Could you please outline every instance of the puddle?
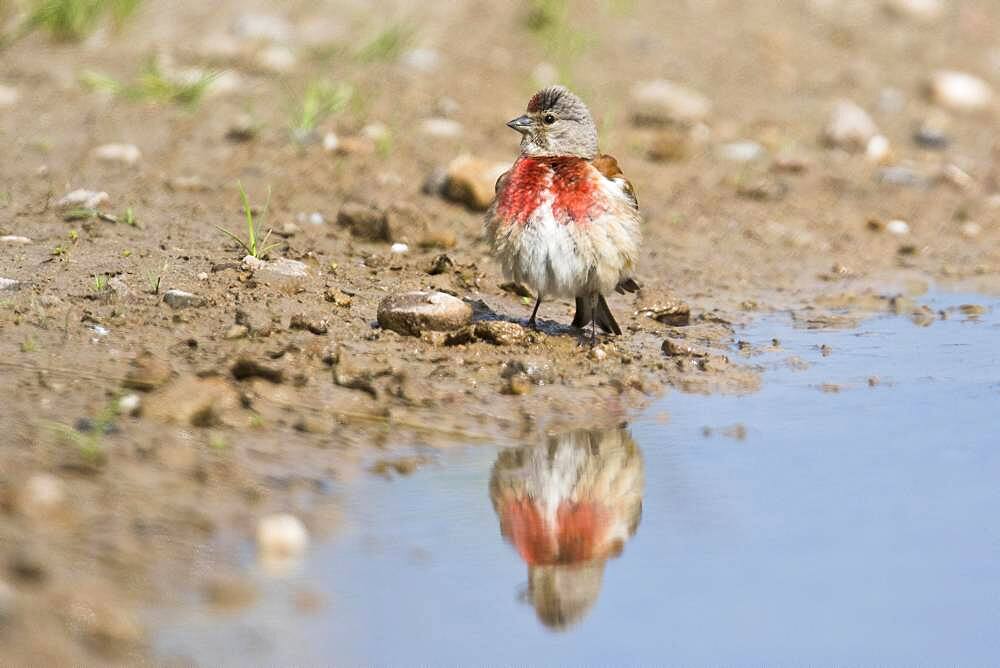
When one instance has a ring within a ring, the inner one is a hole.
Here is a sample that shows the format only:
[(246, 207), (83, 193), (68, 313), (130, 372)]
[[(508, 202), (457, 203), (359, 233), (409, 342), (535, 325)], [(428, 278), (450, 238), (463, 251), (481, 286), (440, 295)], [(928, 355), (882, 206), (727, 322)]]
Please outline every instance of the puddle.
[[(1000, 398), (1000, 303), (962, 295), (939, 295), (925, 302), (939, 310), (970, 302), (990, 304), (986, 314), (971, 320), (957, 310), (926, 328), (896, 316), (873, 319), (854, 330), (802, 330), (782, 318), (762, 320), (739, 336), (762, 348), (777, 337), (782, 348), (750, 358), (767, 369), (762, 391), (744, 398), (668, 394), (622, 431), (556, 434), (549, 441), (506, 450), (477, 446), (436, 454), (436, 461), (409, 476), (389, 481), (373, 476), (352, 485), (344, 525), (330, 542), (315, 547), (296, 574), (263, 582), (259, 603), (237, 616), (202, 614), (161, 625), (159, 656), (207, 665), (450, 664), (740, 664), (752, 660), (780, 663), (990, 664), (1000, 653), (996, 622), (1000, 617), (1000, 442), (995, 429)], [(303, 587), (323, 601), (317, 612), (303, 612), (296, 601)], [(788, 364), (793, 355), (809, 364)]]

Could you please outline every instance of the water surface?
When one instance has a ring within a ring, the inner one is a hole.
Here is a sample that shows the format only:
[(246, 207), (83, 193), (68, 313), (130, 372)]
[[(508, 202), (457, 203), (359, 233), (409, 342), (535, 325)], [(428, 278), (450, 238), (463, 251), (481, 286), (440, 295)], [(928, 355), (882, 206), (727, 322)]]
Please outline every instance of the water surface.
[[(437, 455), (436, 462), (403, 479), (364, 478), (349, 490), (345, 524), (329, 543), (317, 546), (296, 576), (264, 581), (262, 601), (238, 618), (201, 617), (165, 627), (158, 641), (163, 656), (189, 656), (206, 665), (254, 663), (314, 665), (515, 664), (557, 665), (662, 664), (991, 664), (1000, 656), (1000, 441), (995, 428), (1000, 400), (1000, 305), (980, 297), (939, 294), (926, 302), (941, 310), (974, 300), (991, 308), (976, 320), (955, 312), (926, 328), (890, 315), (870, 320), (856, 330), (796, 330), (786, 318), (763, 319), (739, 336), (757, 345), (779, 338), (782, 348), (748, 360), (767, 367), (762, 391), (743, 397), (668, 394), (622, 431), (562, 434), (511, 451), (477, 445)], [(315, 615), (295, 611), (288, 592), (304, 584), (322, 593), (327, 605)], [(793, 354), (810, 364), (805, 370), (786, 362)]]

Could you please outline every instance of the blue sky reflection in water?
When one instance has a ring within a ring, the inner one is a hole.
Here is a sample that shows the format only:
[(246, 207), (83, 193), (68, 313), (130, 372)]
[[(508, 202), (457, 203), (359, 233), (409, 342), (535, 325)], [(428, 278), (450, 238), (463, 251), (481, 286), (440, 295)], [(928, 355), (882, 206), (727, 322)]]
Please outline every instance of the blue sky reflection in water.
[[(578, 512), (563, 536), (547, 534), (522, 516), (504, 520), (492, 476), (498, 457), (521, 457), (520, 466), (531, 467), (531, 455), (476, 446), (442, 454), (438, 462), (402, 480), (365, 479), (352, 489), (344, 526), (329, 544), (316, 547), (298, 580), (324, 593), (329, 605), (315, 617), (298, 614), (274, 591), (236, 625), (259, 640), (256, 658), (265, 662), (423, 664), (707, 664), (781, 663), (988, 664), (1000, 656), (1000, 521), (1000, 442), (994, 428), (1000, 403), (1000, 304), (988, 302), (992, 309), (975, 321), (955, 312), (925, 329), (897, 316), (869, 320), (856, 330), (800, 330), (780, 318), (760, 321), (740, 336), (758, 345), (778, 337), (783, 349), (750, 360), (767, 368), (762, 391), (746, 397), (667, 395), (628, 427), (638, 449), (632, 459), (609, 464), (590, 458), (590, 466), (619, 468), (608, 479), (632, 478), (605, 520), (616, 525), (602, 541), (577, 535), (590, 521)], [(535, 573), (533, 593), (523, 555), (552, 560), (552, 544), (568, 555), (600, 554), (603, 565), (565, 579)], [(184, 628), (166, 628), (161, 649), (225, 660), (226, 628), (199, 631), (194, 653)], [(531, 605), (563, 593), (570, 600), (556, 617)], [(937, 295), (929, 305), (943, 309), (983, 298)], [(645, 477), (640, 522), (630, 495)], [(785, 364), (793, 354), (811, 363), (804, 371)], [(839, 384), (840, 392), (821, 392), (824, 383)], [(745, 426), (745, 439), (732, 436), (736, 424)], [(818, 351), (822, 343), (833, 349), (827, 358)], [(588, 465), (581, 454), (569, 468)]]

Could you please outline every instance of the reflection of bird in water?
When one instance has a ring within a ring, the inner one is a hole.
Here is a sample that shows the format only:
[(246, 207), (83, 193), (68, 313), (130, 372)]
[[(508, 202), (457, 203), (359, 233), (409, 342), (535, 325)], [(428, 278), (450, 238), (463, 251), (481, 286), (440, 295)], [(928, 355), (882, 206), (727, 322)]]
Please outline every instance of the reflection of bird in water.
[(565, 629), (582, 619), (599, 595), (606, 561), (622, 552), (625, 543), (635, 532), (640, 521), (644, 478), (644, 467), (639, 449), (625, 429), (601, 431), (574, 431), (550, 437), (546, 446), (522, 447), (501, 452), (493, 468), (490, 485), (490, 494), (503, 536), (514, 546), (528, 566), (528, 596), (540, 620), (551, 629)]

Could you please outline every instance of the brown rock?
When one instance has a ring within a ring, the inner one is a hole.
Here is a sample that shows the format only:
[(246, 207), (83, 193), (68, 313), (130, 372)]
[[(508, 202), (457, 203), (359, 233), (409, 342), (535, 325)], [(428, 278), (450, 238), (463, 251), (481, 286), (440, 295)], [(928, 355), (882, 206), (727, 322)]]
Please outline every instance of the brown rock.
[(513, 345), (521, 342), (524, 340), (526, 333), (523, 327), (516, 323), (505, 321), (498, 321), (483, 321), (476, 323), (474, 331), (476, 337), (495, 345)]
[(388, 296), (379, 304), (377, 315), (379, 324), (384, 328), (406, 335), (419, 336), (422, 331), (451, 331), (463, 327), (471, 321), (472, 309), (468, 304), (457, 298), (442, 292), (424, 292), (420, 291)]
[(664, 340), (661, 349), (668, 356), (706, 358), (709, 356), (709, 352), (703, 348), (693, 346), (686, 341), (677, 339), (668, 338)]
[(373, 241), (391, 241), (391, 236), (389, 223), (386, 213), (377, 207), (356, 202), (346, 202), (338, 212), (337, 223), (342, 226), (348, 228), (353, 236)]
[(315, 318), (311, 318), (303, 314), (296, 314), (291, 317), (290, 324), (290, 329), (295, 330), (306, 330), (317, 335), (322, 335), (327, 333), (328, 329), (328, 324), (326, 320)]
[(474, 210), (485, 211), (494, 199), (496, 181), (510, 166), (505, 164), (490, 163), (470, 155), (465, 154), (457, 157), (449, 164), (442, 194), (445, 198), (462, 204)]
[(338, 288), (331, 287), (326, 290), (325, 297), (326, 301), (331, 302), (340, 307), (349, 307), (352, 303), (352, 297)]

